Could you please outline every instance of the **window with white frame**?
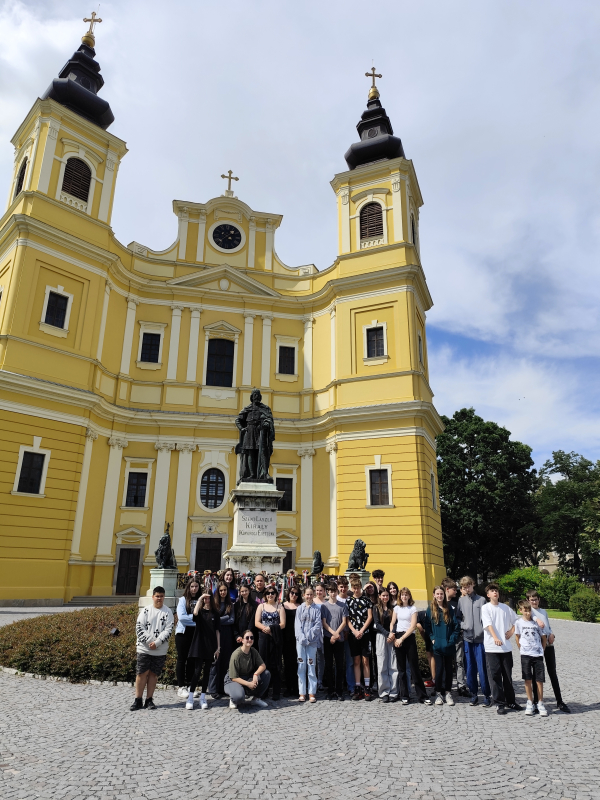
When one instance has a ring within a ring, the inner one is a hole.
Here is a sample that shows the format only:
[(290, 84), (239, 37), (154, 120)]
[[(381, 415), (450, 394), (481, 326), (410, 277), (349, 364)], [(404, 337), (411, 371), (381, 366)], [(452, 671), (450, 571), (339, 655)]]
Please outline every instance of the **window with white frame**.
[(204, 326), (205, 340), (202, 384), (203, 383), (202, 395), (219, 399), (236, 396), (232, 390), (236, 388), (237, 374), (238, 342), (241, 331), (225, 321), (221, 321)]
[(365, 466), (367, 508), (389, 508), (393, 507), (392, 493), (392, 468), (390, 464), (381, 464), (381, 455), (375, 455), (374, 464)]
[(277, 489), (284, 492), (284, 496), (280, 499), (278, 507), (278, 512), (296, 513), (296, 497), (297, 475), (298, 465), (288, 464), (272, 464), (273, 470), (273, 478)]
[(371, 324), (363, 326), (363, 362), (368, 365), (384, 364), (389, 358), (387, 339), (387, 326), (386, 322), (380, 322), (376, 319), (371, 321)]
[(139, 321), (140, 329), (140, 334), (138, 350), (138, 357), (136, 363), (139, 368), (146, 369), (158, 369), (162, 367), (162, 357), (164, 338), (164, 332), (166, 327), (166, 323), (147, 322)]
[(121, 509), (135, 508), (140, 509), (147, 509), (149, 506), (148, 500), (152, 470), (153, 459), (126, 457), (125, 460), (126, 464), (122, 504)]
[(39, 329), (46, 333), (63, 338), (66, 338), (69, 332), (69, 324), (73, 303), (74, 295), (66, 292), (63, 286), (59, 285), (55, 287), (46, 286), (41, 320), (39, 324)]
[(300, 338), (275, 334), (276, 346), (276, 363), (277, 367), (276, 378), (283, 381), (296, 381), (298, 378), (298, 349)]
[(13, 489), (11, 494), (36, 496), (41, 498), (45, 497), (45, 487), (51, 451), (40, 448), (42, 437), (33, 437), (33, 446), (22, 445), (19, 450), (19, 454)]

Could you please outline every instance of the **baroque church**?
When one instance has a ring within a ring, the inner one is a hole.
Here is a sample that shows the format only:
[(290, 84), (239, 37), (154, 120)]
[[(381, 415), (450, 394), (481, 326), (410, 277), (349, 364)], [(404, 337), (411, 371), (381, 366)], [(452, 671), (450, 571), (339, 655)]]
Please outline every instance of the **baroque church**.
[(338, 223), (338, 256), (328, 269), (284, 264), (274, 244), (283, 216), (254, 210), (234, 193), (235, 176), (229, 171), (224, 195), (205, 200), (173, 200), (173, 245), (157, 252), (150, 242), (121, 244), (111, 229), (111, 215), (126, 143), (108, 130), (115, 122), (109, 103), (98, 94), (104, 83), (96, 57), (93, 20), (80, 46), (28, 113), (13, 138), (14, 169), (0, 226), (0, 604), (18, 601), (59, 604), (80, 596), (132, 596), (147, 592), (157, 544), (168, 523), (180, 572), (221, 568), (233, 538), (230, 494), (238, 475), (236, 416), (257, 386), (274, 413), (276, 433), (270, 471), (282, 496), (277, 513), (277, 542), (286, 553), (284, 569), (310, 569), (314, 550), (320, 550), (328, 574), (343, 573), (356, 538), (366, 542), (370, 568), (379, 567), (423, 603), (444, 574), (434, 438), (442, 429), (429, 381), (425, 315), (432, 305), (419, 254), (419, 209), (423, 203), (415, 171), (381, 103), (374, 70), (366, 108), (357, 124), (358, 138), (345, 154), (346, 169), (333, 176), (331, 225)]

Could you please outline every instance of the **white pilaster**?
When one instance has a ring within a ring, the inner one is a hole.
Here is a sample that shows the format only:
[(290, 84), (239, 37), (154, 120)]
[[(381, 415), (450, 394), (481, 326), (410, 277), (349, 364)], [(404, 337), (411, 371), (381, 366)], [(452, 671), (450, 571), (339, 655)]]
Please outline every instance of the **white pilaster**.
[[(24, 190), (30, 190), (33, 177), (33, 171), (38, 151), (41, 131), (41, 119), (37, 119), (34, 131), (34, 141), (33, 152), (30, 153), (28, 157), (28, 163), (26, 169), (26, 177), (24, 185)], [(9, 205), (13, 198), (14, 185), (13, 183), (9, 200)]]
[(301, 486), (300, 509), (301, 515), (300, 558), (305, 559), (312, 560), (313, 554), (313, 459), (315, 452), (314, 448), (309, 446), (300, 448), (297, 452), (301, 460)]
[(303, 318), (304, 324), (303, 360), (304, 366), (304, 382), (303, 389), (312, 389), (312, 375), (313, 353), (313, 324), (314, 320), (312, 316), (307, 316)]
[[(51, 119), (48, 124), (48, 130), (42, 158), (42, 163), (40, 169), (40, 175), (38, 181), (37, 190), (47, 195), (49, 184), (56, 148), (58, 133), (60, 129), (60, 124), (58, 121)], [(90, 191), (90, 198), (92, 196)]]
[(127, 312), (123, 343), (121, 366), (120, 373), (128, 376), (130, 367), (133, 338), (135, 325), (136, 309), (139, 301), (130, 296), (127, 296)]
[(84, 450), (74, 523), (71, 551), (71, 560), (81, 560), (81, 556), (79, 552), (81, 539), (83, 517), (84, 513), (91, 460), (93, 443), (98, 437), (98, 433), (89, 427), (86, 431), (86, 440)]
[(251, 216), (249, 220), (248, 246), (247, 249), (248, 254), (247, 257), (247, 265), (250, 269), (255, 267), (255, 245), (256, 223), (255, 218)]
[(154, 564), (154, 553), (163, 534), (165, 527), (171, 455), (176, 446), (174, 442), (156, 442), (154, 448), (158, 451), (152, 508), (152, 515), (149, 548), (146, 563)]
[(265, 270), (272, 271), (273, 267), (274, 232), (274, 230), (271, 218), (268, 218), (266, 224), (265, 264)]
[(128, 440), (117, 436), (107, 439), (110, 450), (105, 485), (98, 540), (97, 551), (95, 561), (112, 563), (114, 560), (112, 552), (115, 518), (118, 499), (118, 493), (122, 456), (122, 450), (128, 446)]
[(198, 350), (200, 322), (201, 311), (198, 309), (192, 309), (191, 313), (190, 330), (190, 334), (188, 350), (188, 356), (186, 381), (197, 382), (197, 372)]
[(272, 315), (262, 315), (263, 324), (262, 337), (261, 377), (261, 387), (266, 388), (270, 387), (271, 367), (271, 357)]
[(106, 159), (106, 165), (99, 209), (99, 220), (108, 222), (109, 211), (111, 195), (115, 177), (115, 169), (118, 163), (118, 158), (117, 154), (109, 150)]
[(349, 192), (349, 188), (344, 188), (341, 192), (341, 253), (349, 253), (351, 248), (350, 239), (350, 215)]
[(206, 225), (206, 211), (200, 211), (198, 223), (198, 240), (197, 245), (196, 260), (201, 263), (204, 259), (204, 245)]
[(185, 260), (189, 214), (187, 207), (183, 207), (179, 212), (178, 216), (179, 220), (178, 227), (178, 237), (179, 241), (178, 258), (180, 260)]
[(392, 174), (392, 189), (393, 239), (390, 240), (398, 242), (404, 241), (403, 219), (402, 212), (402, 188), (405, 177), (398, 173)]
[(102, 309), (100, 326), (96, 359), (101, 362), (103, 345), (105, 333), (110, 293), (113, 285), (107, 279), (105, 286), (105, 292), (103, 300), (103, 305)]
[(173, 531), (172, 546), (175, 552), (178, 565), (183, 566), (189, 563), (186, 554), (188, 513), (191, 482), (192, 454), (196, 449), (195, 444), (177, 444), (176, 448), (179, 454)]
[(337, 561), (337, 466), (336, 462), (337, 442), (328, 442), (326, 445), (326, 450), (329, 454), (329, 471), (330, 475), (329, 488), (329, 492), (330, 500), (329, 504), (330, 510), (330, 549), (329, 562), (333, 561)]
[(330, 378), (332, 382), (336, 380), (336, 310), (334, 305), (330, 313), (330, 347), (331, 351), (330, 362), (331, 369)]
[(181, 320), (182, 311), (184, 307), (179, 305), (171, 305), (172, 312), (171, 331), (169, 349), (169, 353), (167, 369), (167, 380), (176, 380), (177, 376), (177, 367), (179, 347), (179, 343)]
[(244, 338), (243, 361), (242, 386), (250, 386), (252, 381), (252, 359), (253, 337), (254, 314), (244, 313)]

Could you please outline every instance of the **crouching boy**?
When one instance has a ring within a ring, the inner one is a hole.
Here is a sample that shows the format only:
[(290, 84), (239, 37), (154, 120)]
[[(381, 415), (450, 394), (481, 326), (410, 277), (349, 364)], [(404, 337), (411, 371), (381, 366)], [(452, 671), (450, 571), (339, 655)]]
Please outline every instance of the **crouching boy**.
[(530, 602), (523, 599), (518, 605), (522, 616), (515, 622), (515, 631), (517, 644), (520, 650), (522, 677), (525, 682), (527, 701), (525, 714), (531, 717), (534, 713), (533, 683), (534, 679), (537, 687), (537, 709), (541, 717), (547, 717), (548, 713), (543, 702), (543, 685), (545, 680), (544, 659), (544, 653), (547, 637), (541, 633), (541, 629), (532, 618), (532, 608)]

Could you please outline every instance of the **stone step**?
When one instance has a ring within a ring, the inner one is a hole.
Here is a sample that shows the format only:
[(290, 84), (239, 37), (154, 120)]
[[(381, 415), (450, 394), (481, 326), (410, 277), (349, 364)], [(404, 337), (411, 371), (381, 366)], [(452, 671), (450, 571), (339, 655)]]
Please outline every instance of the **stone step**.
[(110, 606), (122, 604), (137, 604), (139, 599), (138, 595), (115, 595), (111, 596), (80, 596), (74, 597), (64, 605), (73, 607), (74, 606), (97, 607)]

